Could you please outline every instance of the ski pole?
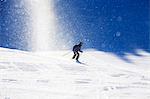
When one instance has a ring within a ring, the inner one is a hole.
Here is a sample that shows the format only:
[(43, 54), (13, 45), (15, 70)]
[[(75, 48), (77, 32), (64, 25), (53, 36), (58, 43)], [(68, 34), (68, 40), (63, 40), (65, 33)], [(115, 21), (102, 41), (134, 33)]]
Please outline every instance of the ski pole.
[(73, 51), (69, 51), (64, 54), (61, 56), (65, 56), (71, 53)]

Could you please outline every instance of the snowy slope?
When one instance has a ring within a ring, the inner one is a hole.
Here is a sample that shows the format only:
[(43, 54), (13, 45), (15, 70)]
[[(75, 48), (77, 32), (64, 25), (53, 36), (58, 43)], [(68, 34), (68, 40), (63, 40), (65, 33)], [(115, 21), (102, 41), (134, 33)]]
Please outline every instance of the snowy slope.
[(112, 54), (93, 50), (89, 50), (85, 51), (81, 56), (80, 60), (82, 64), (77, 63), (71, 59), (73, 53), (68, 53), (68, 51), (64, 51), (42, 52), (38, 53), (26, 52), (4, 48), (0, 48), (0, 99), (150, 99), (150, 54), (140, 50), (137, 52), (142, 56), (135, 56), (127, 53), (126, 57), (132, 62), (130, 63), (122, 60), (116, 56)]

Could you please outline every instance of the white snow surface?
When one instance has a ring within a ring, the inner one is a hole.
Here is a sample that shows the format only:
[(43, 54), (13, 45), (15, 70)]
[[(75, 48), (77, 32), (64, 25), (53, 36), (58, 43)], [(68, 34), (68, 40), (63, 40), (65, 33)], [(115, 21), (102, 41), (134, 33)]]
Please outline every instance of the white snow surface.
[(138, 50), (137, 52), (141, 56), (137, 56), (127, 53), (125, 57), (129, 59), (131, 63), (126, 62), (115, 55), (111, 53), (102, 52), (102, 51), (91, 50), (87, 50), (82, 53), (80, 58), (81, 64), (80, 64), (75, 61), (71, 59), (73, 53), (68, 51), (59, 51), (43, 52), (39, 52), (35, 53), (3, 48), (0, 48), (0, 99), (150, 99), (150, 53), (144, 52), (146, 51)]

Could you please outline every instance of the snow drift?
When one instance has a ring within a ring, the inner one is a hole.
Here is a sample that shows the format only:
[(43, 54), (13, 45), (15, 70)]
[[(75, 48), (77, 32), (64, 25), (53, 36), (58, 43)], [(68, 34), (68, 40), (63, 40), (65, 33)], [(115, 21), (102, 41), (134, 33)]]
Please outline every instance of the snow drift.
[(83, 53), (80, 58), (81, 64), (77, 63), (71, 59), (73, 53), (65, 54), (69, 51), (56, 51), (35, 53), (31, 52), (27, 52), (9, 49), (4, 48), (0, 48), (0, 99), (150, 99), (150, 61), (149, 63), (150, 58), (150, 54), (141, 50), (137, 51), (141, 56), (135, 56), (131, 54), (127, 54), (125, 57), (129, 59), (131, 63), (126, 62), (113, 54), (94, 50), (88, 50)]

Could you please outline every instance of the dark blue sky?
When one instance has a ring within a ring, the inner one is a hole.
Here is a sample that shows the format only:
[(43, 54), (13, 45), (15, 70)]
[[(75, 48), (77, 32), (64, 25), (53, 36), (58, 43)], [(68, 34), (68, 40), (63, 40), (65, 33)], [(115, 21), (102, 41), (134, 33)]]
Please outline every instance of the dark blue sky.
[(24, 8), (25, 6), (23, 0), (1, 0), (0, 3), (0, 28), (1, 26), (0, 33), (0, 46), (10, 48), (20, 49), (23, 50), (27, 50), (28, 44), (27, 38), (29, 37), (25, 36), (25, 33), (27, 33), (27, 28), (26, 28), (29, 23), (27, 23), (28, 17), (27, 18), (28, 13)]
[[(71, 30), (67, 31), (68, 32), (72, 31), (71, 32), (73, 36), (74, 34), (74, 41), (83, 40), (86, 45), (87, 46), (85, 47), (96, 48), (100, 50), (116, 52), (117, 51), (122, 51), (131, 52), (135, 50), (136, 49), (148, 49), (149, 43), (149, 31), (150, 33), (149, 26), (150, 28), (149, 11), (150, 6), (149, 4), (149, 0), (57, 0), (56, 7), (57, 5), (57, 13), (60, 18), (61, 21), (63, 17), (64, 22), (61, 23), (65, 25)], [(64, 12), (66, 13), (61, 13)]]
[[(69, 35), (73, 36), (72, 42), (76, 42), (80, 41), (80, 40), (84, 42), (84, 48), (95, 48), (99, 50), (114, 52), (133, 52), (137, 49), (142, 49), (146, 50), (149, 49), (150, 35), (150, 20), (149, 15), (150, 9), (149, 0), (55, 0), (55, 9), (60, 26), (60, 27), (65, 35), (69, 34)], [(24, 10), (24, 6), (20, 0), (1, 0), (0, 11), (0, 26), (1, 24), (0, 33), (0, 46), (25, 50), (29, 49), (26, 45), (29, 43), (26, 38), (23, 34), (27, 32), (27, 30), (23, 28), (30, 24), (25, 20), (31, 20), (27, 17), (29, 13)], [(15, 9), (15, 3), (18, 3), (20, 5), (20, 9)]]

